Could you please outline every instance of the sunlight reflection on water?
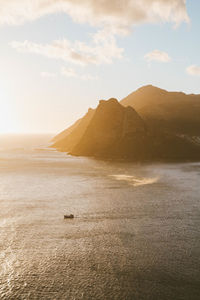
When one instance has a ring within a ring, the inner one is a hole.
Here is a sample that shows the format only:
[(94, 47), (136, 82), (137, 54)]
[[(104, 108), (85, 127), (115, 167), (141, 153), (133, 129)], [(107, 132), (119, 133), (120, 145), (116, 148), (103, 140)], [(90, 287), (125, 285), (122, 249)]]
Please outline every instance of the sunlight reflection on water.
[(148, 178), (137, 178), (133, 176), (124, 174), (119, 174), (117, 175), (109, 175), (112, 177), (116, 179), (117, 180), (121, 181), (125, 181), (136, 187), (139, 186), (150, 184), (156, 183), (159, 179), (158, 177)]
[[(200, 299), (200, 280), (199, 203), (199, 190), (200, 164), (165, 164), (145, 165), (117, 162), (97, 161), (85, 158), (76, 158), (54, 151), (27, 150), (19, 152), (0, 152), (0, 250), (1, 281), (0, 294), (2, 299), (113, 299), (121, 300), (131, 299)], [(64, 213), (74, 213), (75, 220), (63, 220)]]

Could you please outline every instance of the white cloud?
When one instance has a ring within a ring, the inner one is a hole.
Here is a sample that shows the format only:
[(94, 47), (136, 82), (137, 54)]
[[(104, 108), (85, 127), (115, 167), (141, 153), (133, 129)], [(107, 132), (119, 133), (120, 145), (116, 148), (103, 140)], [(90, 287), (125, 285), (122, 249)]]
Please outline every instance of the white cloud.
[(192, 65), (188, 67), (187, 66), (186, 70), (189, 75), (198, 76), (200, 76), (200, 66)]
[[(29, 41), (22, 41), (24, 42), (15, 41), (10, 44), (20, 52), (24, 52), (39, 54), (51, 58), (60, 59), (70, 63), (82, 65), (83, 66), (91, 64), (99, 65), (104, 63), (108, 64), (113, 62), (113, 60), (122, 58), (123, 54), (123, 49), (117, 46), (116, 39), (117, 34), (128, 34), (133, 26), (143, 23), (170, 22), (177, 25), (183, 22), (189, 22), (189, 18), (187, 14), (186, 5), (186, 0), (92, 0), (0, 0), (0, 24), (22, 24), (27, 21), (32, 21), (49, 14), (53, 14), (61, 12), (67, 14), (76, 22), (83, 23), (87, 23), (98, 28), (98, 32), (92, 37), (92, 41), (88, 44), (84, 42), (78, 41), (72, 42), (67, 39), (60, 40), (56, 40), (48, 44), (42, 44)], [(151, 57), (146, 56), (146, 59), (151, 60), (168, 61), (169, 57), (165, 54), (160, 52)]]
[(171, 59), (168, 54), (168, 53), (158, 50), (155, 50), (153, 51), (149, 53), (148, 53), (144, 56), (147, 61), (149, 62), (153, 61), (164, 62), (169, 62)]
[(41, 76), (43, 77), (52, 78), (56, 77), (56, 74), (55, 73), (47, 72), (41, 72)]
[(61, 74), (67, 77), (78, 78), (78, 79), (87, 80), (97, 80), (98, 78), (99, 77), (88, 74), (81, 74), (77, 73), (74, 69), (66, 67), (62, 67), (61, 70)]
[(32, 21), (45, 15), (61, 12), (68, 14), (75, 21), (89, 23), (94, 26), (101, 26), (109, 28), (116, 32), (120, 33), (127, 32), (132, 26), (132, 25), (149, 22), (171, 22), (177, 25), (183, 22), (188, 22), (189, 18), (187, 14), (186, 5), (186, 0), (108, 0), (30, 0), (0, 0), (0, 24), (21, 24), (27, 21)]
[(72, 63), (82, 65), (86, 65), (93, 64), (98, 65), (104, 63), (112, 63), (113, 59), (118, 58), (118, 59), (122, 58), (123, 49), (118, 47), (116, 43), (115, 37), (106, 33), (104, 30), (99, 31), (93, 36), (92, 41), (89, 45), (84, 42), (76, 41), (72, 43), (72, 42), (66, 39), (53, 41), (51, 44), (41, 44), (28, 41), (21, 42), (15, 41), (11, 42), (11, 46), (20, 52), (27, 53), (32, 53), (42, 55), (50, 58), (59, 59)]
[(87, 55), (83, 55), (74, 49), (74, 48), (70, 41), (66, 39), (62, 39), (64, 40), (56, 40), (54, 41), (50, 44), (42, 44), (36, 43), (29, 41), (20, 42), (16, 41), (11, 42), (11, 46), (17, 50), (18, 51), (24, 53), (32, 53), (42, 55), (50, 58), (59, 59), (77, 64), (83, 65), (94, 62), (92, 57), (90, 57)]

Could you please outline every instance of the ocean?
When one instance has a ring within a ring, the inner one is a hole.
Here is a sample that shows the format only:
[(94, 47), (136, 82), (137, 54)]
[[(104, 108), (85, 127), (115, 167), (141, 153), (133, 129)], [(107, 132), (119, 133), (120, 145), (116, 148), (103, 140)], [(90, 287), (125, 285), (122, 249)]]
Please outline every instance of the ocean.
[[(51, 136), (41, 135), (21, 136), (0, 136), (0, 299), (51, 299), (120, 300), (164, 300), (193, 300), (200, 299), (200, 163), (147, 164), (107, 161), (71, 156), (56, 151), (47, 147)], [(75, 219), (64, 219), (63, 215), (74, 213)]]

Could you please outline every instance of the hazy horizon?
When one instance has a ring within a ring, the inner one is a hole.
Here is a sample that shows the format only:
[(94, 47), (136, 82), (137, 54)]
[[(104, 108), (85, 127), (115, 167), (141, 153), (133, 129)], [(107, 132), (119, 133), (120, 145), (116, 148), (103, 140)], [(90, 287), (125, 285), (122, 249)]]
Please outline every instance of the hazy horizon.
[[(50, 131), (21, 131), (19, 132), (15, 131), (1, 132), (0, 130), (0, 136), (11, 135), (50, 135), (54, 136), (58, 134), (64, 130), (72, 125), (73, 125), (74, 122), (83, 117), (89, 108), (96, 109), (100, 100), (96, 100), (96, 104), (93, 105), (93, 107), (88, 107), (84, 113), (78, 117), (77, 117), (70, 123), (66, 123), (66, 125), (64, 127), (57, 131), (54, 130)], [(166, 91), (169, 92), (174, 92), (183, 93), (187, 95), (200, 95), (200, 94), (190, 93), (186, 93), (182, 91), (168, 90)], [(138, 87), (138, 88), (122, 98), (123, 99), (116, 99), (119, 101), (123, 100), (125, 97), (143, 87), (147, 86), (151, 86), (151, 84), (149, 84), (147, 85)], [(161, 87), (156, 87), (156, 88), (160, 89), (164, 89)], [(109, 99), (105, 99), (103, 100), (107, 100)], [(153, 87), (155, 87), (154, 85)], [(111, 98), (113, 98), (112, 96)]]

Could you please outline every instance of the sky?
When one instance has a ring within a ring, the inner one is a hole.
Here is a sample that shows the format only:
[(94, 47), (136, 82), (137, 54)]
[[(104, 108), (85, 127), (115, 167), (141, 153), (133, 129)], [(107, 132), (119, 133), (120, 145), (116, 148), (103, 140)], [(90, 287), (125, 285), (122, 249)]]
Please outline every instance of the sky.
[(182, 91), (186, 93), (200, 93), (200, 20), (199, 16), (200, 8), (200, 1), (193, 0), (60, 0), (0, 0), (0, 133), (57, 133), (66, 128), (86, 113), (89, 107), (96, 107), (100, 99), (107, 99), (114, 97), (120, 100), (143, 85), (151, 84), (172, 91)]

